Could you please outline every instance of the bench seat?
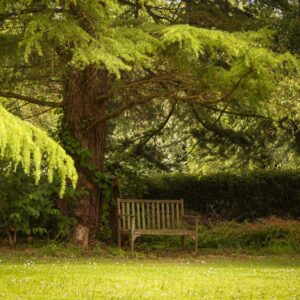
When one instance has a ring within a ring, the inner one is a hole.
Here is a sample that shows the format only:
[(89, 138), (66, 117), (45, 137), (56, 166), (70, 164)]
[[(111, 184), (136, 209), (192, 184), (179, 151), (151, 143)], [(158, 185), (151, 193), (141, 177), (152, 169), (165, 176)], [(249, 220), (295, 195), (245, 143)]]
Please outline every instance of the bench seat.
[[(195, 236), (195, 231), (193, 230), (186, 230), (176, 229), (166, 230), (168, 229), (160, 230), (142, 229), (135, 229), (134, 233), (136, 236), (147, 235), (157, 235), (176, 236)], [(121, 234), (129, 234), (132, 232), (129, 230), (120, 230)]]

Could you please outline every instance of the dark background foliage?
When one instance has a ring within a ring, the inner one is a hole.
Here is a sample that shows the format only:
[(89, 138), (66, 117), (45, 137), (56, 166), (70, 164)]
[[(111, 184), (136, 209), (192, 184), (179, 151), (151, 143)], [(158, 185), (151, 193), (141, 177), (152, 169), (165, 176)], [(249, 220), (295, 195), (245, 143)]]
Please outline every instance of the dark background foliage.
[(135, 183), (129, 182), (122, 189), (123, 195), (129, 197), (155, 199), (184, 199), (186, 209), (196, 211), (208, 218), (217, 218), (242, 221), (272, 216), (296, 218), (300, 218), (300, 173), (297, 171), (256, 171), (239, 174), (233, 174), (227, 173), (210, 175), (202, 177), (182, 174), (160, 175), (136, 178)]

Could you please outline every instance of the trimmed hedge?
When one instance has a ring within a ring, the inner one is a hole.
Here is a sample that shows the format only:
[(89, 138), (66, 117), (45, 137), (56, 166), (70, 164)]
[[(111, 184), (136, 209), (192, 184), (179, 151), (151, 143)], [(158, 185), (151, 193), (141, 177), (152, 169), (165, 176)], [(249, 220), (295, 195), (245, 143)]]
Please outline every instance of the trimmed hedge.
[(178, 174), (172, 175), (161, 175), (153, 176), (141, 179), (128, 189), (126, 196), (133, 197), (141, 197), (147, 199), (184, 199), (186, 209), (194, 210), (210, 218), (216, 217), (228, 220), (234, 219), (239, 221), (276, 216), (286, 218), (300, 218), (300, 172), (292, 171), (258, 171), (245, 174), (218, 174), (202, 177)]

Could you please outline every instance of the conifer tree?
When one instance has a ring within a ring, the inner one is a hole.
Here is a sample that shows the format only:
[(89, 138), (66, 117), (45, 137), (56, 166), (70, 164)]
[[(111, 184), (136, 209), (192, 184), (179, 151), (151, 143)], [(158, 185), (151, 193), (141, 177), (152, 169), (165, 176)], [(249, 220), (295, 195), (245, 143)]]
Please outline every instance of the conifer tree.
[(297, 72), (298, 67), (295, 59), (289, 54), (278, 55), (271, 52), (256, 40), (243, 33), (234, 33), (176, 24), (179, 12), (185, 9), (185, 1), (135, 0), (92, 0), (88, 1), (78, 0), (28, 0), (24, 1), (0, 0), (0, 96), (7, 100), (16, 99), (38, 105), (59, 109), (63, 112), (64, 131), (62, 135), (67, 136), (68, 147), (74, 157), (79, 175), (78, 188), (86, 191), (77, 199), (74, 212), (78, 222), (74, 230), (74, 243), (86, 245), (98, 226), (99, 210), (101, 203), (101, 192), (99, 187), (94, 181), (95, 170), (101, 173), (104, 169), (108, 121), (117, 117), (130, 108), (148, 103), (153, 100), (193, 104), (227, 102), (234, 96), (242, 102), (267, 98), (279, 79), (291, 72)]

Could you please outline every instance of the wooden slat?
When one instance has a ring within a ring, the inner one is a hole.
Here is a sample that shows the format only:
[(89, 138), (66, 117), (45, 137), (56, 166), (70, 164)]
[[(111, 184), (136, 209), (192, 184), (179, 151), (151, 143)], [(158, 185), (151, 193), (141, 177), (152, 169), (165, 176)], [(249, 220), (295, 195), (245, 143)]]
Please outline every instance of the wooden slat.
[(151, 228), (150, 217), (150, 203), (147, 203), (147, 207), (146, 205), (147, 211), (147, 223), (146, 228), (150, 229)]
[(166, 203), (167, 213), (167, 228), (170, 229), (171, 228), (170, 225), (170, 204), (168, 203)]
[(126, 211), (127, 217), (126, 215), (127, 223), (127, 229), (130, 229), (131, 228), (130, 223), (131, 219), (130, 221), (130, 203), (126, 203)]
[(141, 226), (140, 213), (140, 203), (136, 203), (137, 213), (137, 221), (136, 228), (139, 228), (140, 230)]
[(170, 228), (175, 228), (175, 206), (174, 208), (175, 204), (173, 202), (171, 205), (171, 225), (172, 227)]
[(157, 228), (160, 229), (161, 228), (160, 223), (161, 223), (160, 216), (160, 203), (158, 203), (156, 204), (157, 210)]
[(181, 228), (183, 226), (183, 222), (184, 210), (184, 202), (182, 198), (181, 201)]
[(142, 207), (142, 228), (145, 229), (146, 228), (145, 215), (145, 203), (141, 203)]
[[(131, 214), (135, 216), (135, 203), (131, 203)], [(136, 222), (136, 217), (135, 219), (135, 224)], [(131, 218), (130, 220), (132, 220)], [(131, 225), (132, 227), (132, 224)], [(135, 225), (136, 227), (136, 224)]]
[(162, 214), (161, 212), (162, 218), (162, 229), (165, 229), (166, 228), (165, 219), (165, 204), (163, 203), (161, 203), (161, 207), (162, 211), (161, 210)]
[(159, 229), (161, 230), (155, 229), (148, 229), (142, 230), (144, 229), (140, 229), (135, 231), (137, 234), (141, 234), (141, 235), (145, 234), (154, 235), (172, 235), (170, 236), (176, 235), (183, 236), (181, 235), (190, 236), (195, 236), (195, 230), (184, 230), (164, 229), (166, 230)]
[(176, 206), (176, 228), (178, 229), (180, 226), (180, 214), (179, 209), (180, 205), (179, 204), (175, 204)]
[(122, 227), (123, 229), (127, 229), (126, 226), (126, 220), (124, 215), (125, 213), (125, 203), (121, 203), (121, 208), (122, 206), (121, 213), (123, 215), (122, 218)]
[[(117, 220), (117, 231), (118, 239), (119, 240), (120, 234), (121, 233), (119, 233), (122, 228), (122, 221), (120, 217), (118, 217)], [(121, 214), (120, 203), (119, 198), (117, 198), (117, 215), (121, 216), (119, 215)], [(118, 245), (119, 244), (121, 243), (118, 241)]]
[(155, 204), (153, 201), (151, 207), (152, 222), (152, 229), (156, 229), (156, 225), (155, 212)]
[(184, 212), (184, 204), (183, 200), (157, 200), (123, 199), (118, 199), (117, 206), (117, 213), (126, 215), (121, 217), (119, 225), (121, 229), (128, 230), (131, 228), (131, 215), (136, 215), (135, 222), (136, 229), (153, 230), (162, 230), (175, 229), (177, 230), (182, 229), (182, 220)]

